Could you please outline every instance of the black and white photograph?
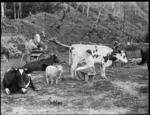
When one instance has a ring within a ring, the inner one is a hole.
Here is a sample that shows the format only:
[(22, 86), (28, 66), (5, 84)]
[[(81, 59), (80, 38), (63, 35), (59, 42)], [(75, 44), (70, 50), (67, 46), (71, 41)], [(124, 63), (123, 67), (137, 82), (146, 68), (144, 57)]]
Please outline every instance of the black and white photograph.
[(107, 114), (123, 115), (132, 114), (149, 114), (149, 1), (125, 1), (106, 1), (94, 2), (90, 1), (84, 2), (61, 2), (59, 1), (53, 2), (1, 2), (1, 115), (13, 115), (60, 114), (98, 114), (102, 115)]

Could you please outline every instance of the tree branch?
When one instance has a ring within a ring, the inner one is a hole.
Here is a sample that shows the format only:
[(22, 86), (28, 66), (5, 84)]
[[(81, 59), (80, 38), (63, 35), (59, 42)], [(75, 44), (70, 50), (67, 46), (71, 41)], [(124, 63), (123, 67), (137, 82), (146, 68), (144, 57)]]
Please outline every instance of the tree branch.
[(58, 45), (62, 46), (66, 48), (70, 48), (70, 46), (62, 43), (61, 42), (57, 40), (57, 37), (53, 37), (53, 38), (47, 40), (48, 42), (51, 41)]
[(66, 13), (63, 9), (63, 15), (61, 19), (60, 18), (61, 23), (64, 19), (66, 15)]

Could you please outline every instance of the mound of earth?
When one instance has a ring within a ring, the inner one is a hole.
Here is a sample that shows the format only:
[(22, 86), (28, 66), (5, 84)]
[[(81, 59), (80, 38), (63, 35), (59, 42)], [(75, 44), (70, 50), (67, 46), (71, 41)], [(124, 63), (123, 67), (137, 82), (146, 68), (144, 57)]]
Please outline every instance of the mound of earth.
[[(25, 41), (29, 40), (30, 39), (34, 36), (34, 32), (40, 34), (41, 38), (41, 40), (47, 44), (49, 48), (47, 49), (50, 50), (54, 50), (64, 52), (66, 51), (66, 49), (58, 46), (56, 44), (46, 41), (52, 37), (57, 37), (58, 40), (63, 43), (69, 45), (76, 43), (80, 43), (81, 41), (99, 43), (105, 44), (109, 44), (111, 46), (116, 38), (113, 36), (118, 36), (121, 38), (120, 42), (127, 42), (127, 39), (130, 34), (130, 30), (127, 30), (128, 29), (132, 27), (132, 29), (134, 28), (134, 33), (137, 35), (144, 35), (145, 30), (139, 29), (135, 29), (135, 25), (133, 28), (132, 25), (129, 20), (125, 22), (126, 28), (127, 29), (124, 29), (128, 31), (124, 32), (118, 28), (120, 28), (122, 24), (122, 20), (118, 19), (120, 18), (115, 18), (116, 21), (111, 20), (108, 16), (108, 12), (103, 12), (104, 15), (102, 15), (100, 20), (95, 27), (94, 25), (96, 18), (90, 17), (85, 16), (87, 15), (78, 14), (75, 9), (71, 6), (71, 10), (64, 15), (63, 11), (58, 13), (52, 14), (44, 12), (33, 15), (31, 15), (23, 19), (19, 19), (15, 20), (14, 19), (2, 18), (1, 22), (2, 38), (2, 46), (6, 46), (9, 49), (13, 49), (12, 53), (18, 51), (22, 53), (25, 52), (25, 44), (24, 46)], [(91, 8), (91, 14), (89, 15), (92, 15), (93, 10)], [(43, 32), (45, 33), (45, 37), (43, 36)]]

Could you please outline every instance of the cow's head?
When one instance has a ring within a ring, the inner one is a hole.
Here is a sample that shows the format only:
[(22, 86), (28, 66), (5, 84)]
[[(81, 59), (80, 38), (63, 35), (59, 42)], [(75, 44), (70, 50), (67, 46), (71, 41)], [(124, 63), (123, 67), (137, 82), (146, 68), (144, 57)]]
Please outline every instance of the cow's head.
[(119, 51), (114, 51), (114, 56), (116, 57), (116, 61), (122, 61), (120, 62), (127, 63), (128, 61), (127, 56), (124, 50), (117, 50)]
[(25, 79), (27, 76), (26, 71), (28, 71), (28, 69), (27, 68), (21, 69), (15, 68), (11, 68), (14, 69), (12, 70), (16, 72), (16, 79), (17, 83), (18, 91), (25, 94), (26, 92), (27, 94), (27, 91), (25, 85)]
[(57, 55), (53, 54), (53, 56), (52, 54), (50, 58), (53, 60), (53, 63), (59, 63), (60, 61), (60, 60)]
[(104, 61), (106, 62), (108, 60), (116, 61), (120, 61), (124, 63), (127, 63), (128, 62), (125, 51), (121, 50), (117, 50), (119, 51), (114, 51), (110, 53), (112, 54), (108, 54), (108, 55), (104, 57)]

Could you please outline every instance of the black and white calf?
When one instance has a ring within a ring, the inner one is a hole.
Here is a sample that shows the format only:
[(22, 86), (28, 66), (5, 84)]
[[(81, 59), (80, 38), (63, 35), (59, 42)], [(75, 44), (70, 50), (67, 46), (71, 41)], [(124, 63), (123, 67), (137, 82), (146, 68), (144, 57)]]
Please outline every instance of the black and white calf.
[(107, 66), (108, 67), (113, 64), (111, 63), (115, 61), (120, 61), (124, 63), (127, 63), (128, 61), (126, 57), (126, 55), (124, 51), (116, 51), (112, 49), (107, 46), (99, 45), (87, 45), (79, 44), (75, 44), (71, 46), (69, 52), (69, 64), (71, 67), (71, 77), (74, 78), (75, 72), (75, 70), (78, 64), (84, 57), (85, 59), (86, 54), (85, 53), (87, 49), (90, 49), (92, 51), (92, 55), (94, 59), (95, 63), (97, 63), (101, 64), (101, 76), (104, 78), (106, 78), (105, 71)]
[(7, 94), (15, 93), (19, 92), (22, 93), (26, 93), (27, 91), (27, 89), (30, 85), (35, 91), (37, 90), (31, 78), (31, 75), (30, 74), (26, 74), (26, 67), (25, 69), (21, 69), (14, 68), (7, 70), (6, 74), (5, 72), (4, 78), (2, 82), (5, 90)]

